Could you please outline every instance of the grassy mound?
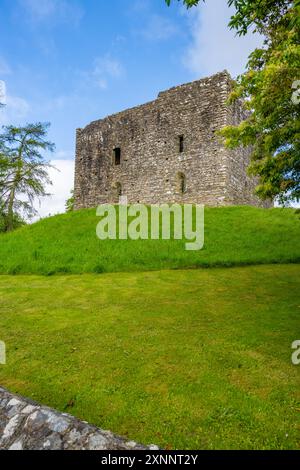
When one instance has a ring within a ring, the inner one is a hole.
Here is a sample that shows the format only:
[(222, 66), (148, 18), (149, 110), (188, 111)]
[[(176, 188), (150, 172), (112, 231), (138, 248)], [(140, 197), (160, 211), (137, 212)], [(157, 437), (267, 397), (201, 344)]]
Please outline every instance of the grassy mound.
[(0, 332), (7, 349), (7, 364), (0, 367), (0, 382), (4, 387), (132, 439), (173, 449), (295, 449), (299, 448), (300, 412), (299, 367), (291, 363), (291, 343), (299, 337), (299, 319), (300, 265), (273, 265), (224, 269), (163, 271), (142, 273), (111, 273), (100, 276), (95, 275), (42, 277), (38, 276), (0, 276)]
[(100, 241), (96, 236), (96, 227), (99, 220), (94, 209), (61, 215), (42, 220), (35, 224), (21, 228), (13, 233), (0, 235), (0, 274), (41, 274), (70, 273), (74, 274), (89, 273), (136, 271), (201, 267), (230, 266), (273, 263), (300, 263), (300, 224), (299, 215), (292, 209), (273, 209), (269, 210), (236, 206), (238, 207), (207, 208), (205, 214), (205, 245), (203, 251), (185, 251), (185, 241), (172, 240), (168, 241), (162, 240), (124, 241), (116, 240)]

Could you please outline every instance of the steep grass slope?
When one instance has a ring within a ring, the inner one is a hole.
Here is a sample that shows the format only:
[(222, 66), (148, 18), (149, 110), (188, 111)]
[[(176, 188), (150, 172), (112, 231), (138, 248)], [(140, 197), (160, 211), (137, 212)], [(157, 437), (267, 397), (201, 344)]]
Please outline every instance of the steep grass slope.
[(267, 210), (250, 207), (225, 207), (223, 208), (207, 208), (205, 214), (205, 245), (202, 251), (185, 251), (185, 240), (150, 240), (126, 241), (114, 240), (100, 241), (96, 236), (96, 226), (99, 221), (95, 209), (85, 210), (44, 219), (37, 223), (20, 229), (13, 233), (0, 235), (0, 274), (21, 274), (90, 273), (136, 271), (201, 267), (226, 266), (275, 263), (300, 263), (300, 217), (293, 209), (273, 209)]

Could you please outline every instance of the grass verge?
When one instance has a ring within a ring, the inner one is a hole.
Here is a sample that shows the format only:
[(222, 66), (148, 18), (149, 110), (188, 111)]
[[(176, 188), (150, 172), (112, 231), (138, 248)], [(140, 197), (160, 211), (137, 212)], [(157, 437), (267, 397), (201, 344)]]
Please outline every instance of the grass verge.
[(0, 367), (0, 383), (9, 389), (113, 431), (145, 443), (155, 443), (163, 447), (186, 449), (298, 449), (300, 440), (300, 368), (291, 364), (291, 343), (300, 335), (300, 265), (274, 265), (238, 268), (189, 271), (169, 271), (50, 277), (30, 276), (0, 276), (0, 338), (7, 344), (7, 365)]

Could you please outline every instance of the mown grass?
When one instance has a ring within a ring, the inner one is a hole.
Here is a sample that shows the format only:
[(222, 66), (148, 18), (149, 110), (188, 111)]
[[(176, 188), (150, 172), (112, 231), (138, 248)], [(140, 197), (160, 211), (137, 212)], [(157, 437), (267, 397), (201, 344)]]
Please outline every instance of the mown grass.
[[(0, 366), (0, 383), (11, 390), (74, 415), (102, 427), (145, 443), (155, 443), (163, 447), (186, 449), (298, 449), (300, 444), (300, 368), (291, 364), (291, 343), (300, 336), (300, 266), (291, 264), (204, 270), (169, 271), (72, 276), (0, 276), (0, 338), (7, 344), (7, 366)], [(23, 234), (43, 229), (43, 223)], [(92, 212), (86, 212), (94, 226)], [(80, 221), (80, 213), (70, 218)], [(59, 223), (60, 218), (55, 218), (52, 223)]]
[(273, 263), (293, 263), (300, 262), (300, 223), (299, 216), (293, 209), (273, 209), (267, 210), (250, 207), (224, 207), (222, 208), (207, 208), (205, 214), (205, 245), (203, 250), (190, 252), (185, 250), (185, 240), (179, 241), (150, 240), (126, 241), (114, 240), (100, 241), (96, 236), (96, 227), (99, 220), (94, 209), (56, 216), (41, 221), (33, 225), (22, 228), (13, 233), (0, 235), (0, 274), (38, 274), (49, 275), (57, 273), (68, 273), (73, 274), (136, 271), (223, 266), (230, 266)]

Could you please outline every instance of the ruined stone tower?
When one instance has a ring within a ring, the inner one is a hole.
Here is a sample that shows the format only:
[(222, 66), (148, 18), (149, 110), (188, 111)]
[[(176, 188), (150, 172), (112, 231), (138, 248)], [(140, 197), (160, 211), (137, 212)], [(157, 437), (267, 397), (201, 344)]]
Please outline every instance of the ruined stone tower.
[(217, 130), (228, 124), (237, 124), (243, 119), (244, 113), (240, 103), (227, 107), (226, 102), (231, 89), (231, 76), (225, 71), (213, 76), (161, 92), (156, 100), (91, 123), (83, 129), (77, 129), (75, 183), (75, 209), (94, 207), (101, 203), (118, 203), (120, 195), (127, 195), (129, 203), (197, 203), (213, 206), (246, 204), (260, 206), (264, 206), (253, 194), (255, 181), (247, 176), (246, 171), (249, 161), (249, 150), (245, 149), (231, 150), (224, 148), (216, 135)]

